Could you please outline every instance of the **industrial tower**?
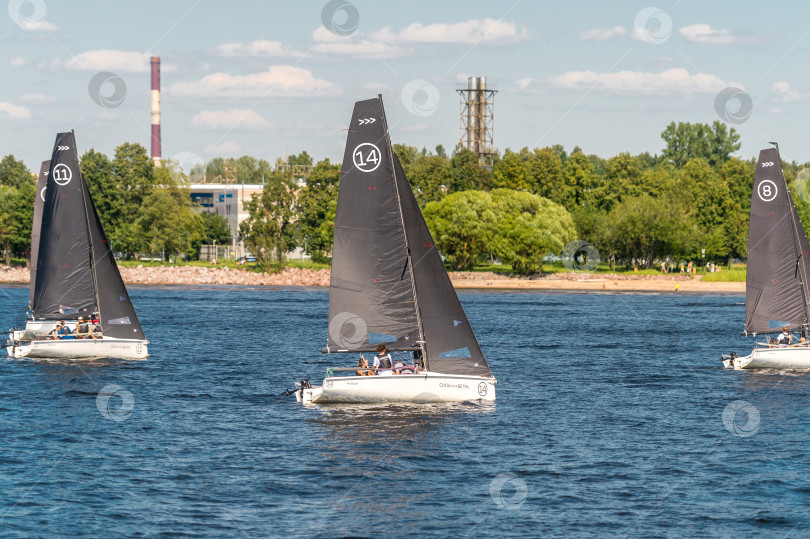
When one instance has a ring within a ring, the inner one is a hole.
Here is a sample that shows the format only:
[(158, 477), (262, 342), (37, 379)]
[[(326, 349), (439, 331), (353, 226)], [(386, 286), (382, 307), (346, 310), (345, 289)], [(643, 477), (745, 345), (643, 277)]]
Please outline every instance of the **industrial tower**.
[(468, 77), (467, 86), (457, 88), (460, 98), (460, 145), (476, 154), (482, 166), (492, 166), (495, 153), (493, 143), (494, 97), (498, 90), (487, 88), (486, 77)]

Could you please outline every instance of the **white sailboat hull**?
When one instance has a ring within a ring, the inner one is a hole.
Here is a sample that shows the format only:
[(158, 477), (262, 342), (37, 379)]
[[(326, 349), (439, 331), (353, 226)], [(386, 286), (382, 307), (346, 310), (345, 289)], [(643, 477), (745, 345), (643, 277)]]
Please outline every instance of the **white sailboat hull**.
[(10, 357), (20, 358), (84, 359), (91, 358), (116, 358), (142, 360), (148, 358), (148, 341), (131, 339), (119, 339), (104, 337), (99, 339), (78, 339), (56, 340), (46, 339), (15, 343), (10, 343), (6, 348)]
[(779, 347), (755, 348), (750, 355), (741, 357), (731, 358), (723, 360), (725, 368), (734, 369), (810, 369), (810, 347), (806, 346), (793, 346), (789, 347)]
[(304, 404), (382, 402), (411, 402), (418, 403), (475, 401), (480, 400), (495, 401), (495, 379), (477, 376), (449, 375), (429, 372), (409, 375), (329, 377), (325, 378), (322, 386), (313, 386), (309, 388), (302, 388), (297, 383), (296, 400)]

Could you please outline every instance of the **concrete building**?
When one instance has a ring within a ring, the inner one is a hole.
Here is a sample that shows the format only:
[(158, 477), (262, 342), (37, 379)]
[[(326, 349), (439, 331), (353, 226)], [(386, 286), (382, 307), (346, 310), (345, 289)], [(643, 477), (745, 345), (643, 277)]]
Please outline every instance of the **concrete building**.
[[(217, 246), (217, 253), (215, 257), (219, 259), (239, 258), (247, 254), (243, 242), (239, 240), (239, 224), (250, 216), (243, 204), (251, 199), (252, 194), (261, 194), (264, 186), (261, 184), (211, 183), (190, 184), (191, 200), (199, 205), (203, 211), (214, 213), (226, 219), (231, 232), (231, 246)], [(213, 252), (202, 252), (200, 258), (207, 259), (214, 257)]]

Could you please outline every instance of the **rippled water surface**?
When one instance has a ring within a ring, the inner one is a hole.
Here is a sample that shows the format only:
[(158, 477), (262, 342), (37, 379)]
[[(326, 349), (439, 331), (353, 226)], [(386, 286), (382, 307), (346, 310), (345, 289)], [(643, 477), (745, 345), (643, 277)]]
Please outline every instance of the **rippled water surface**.
[[(460, 296), (498, 382), (496, 404), (303, 407), (279, 395), (300, 378), (319, 382), (328, 365), (352, 365), (352, 357), (320, 355), (326, 334), (327, 291), (309, 289), (153, 287), (129, 290), (151, 344), (149, 361), (47, 362), (5, 359), (0, 367), (0, 536), (385, 536), (674, 535), (806, 535), (810, 497), (810, 374), (724, 371), (718, 359), (721, 353), (749, 351), (751, 343), (739, 336), (744, 313), (741, 296), (567, 294), (468, 292)], [(0, 327), (20, 324), (28, 289), (0, 287)]]

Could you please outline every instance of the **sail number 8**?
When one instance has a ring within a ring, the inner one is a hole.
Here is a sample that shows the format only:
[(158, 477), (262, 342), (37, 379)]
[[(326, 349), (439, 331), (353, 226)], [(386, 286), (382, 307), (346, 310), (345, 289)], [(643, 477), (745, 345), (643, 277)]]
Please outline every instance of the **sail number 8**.
[(379, 148), (373, 144), (369, 143), (363, 143), (358, 145), (353, 152), (353, 162), (357, 169), (363, 172), (371, 172), (378, 168), (378, 167), (381, 162), (381, 154)]
[(773, 181), (769, 180), (763, 180), (758, 186), (757, 191), (759, 198), (764, 202), (769, 202), (773, 200), (777, 195), (777, 186)]

